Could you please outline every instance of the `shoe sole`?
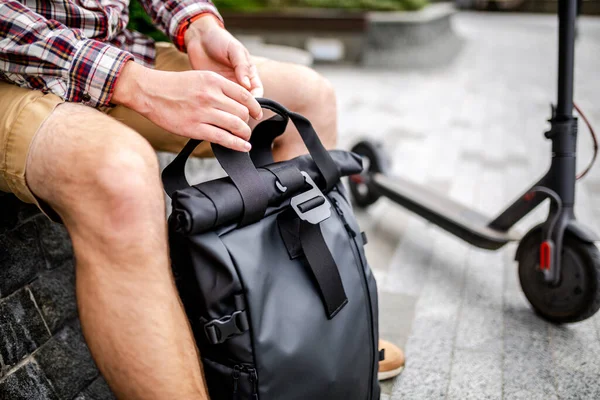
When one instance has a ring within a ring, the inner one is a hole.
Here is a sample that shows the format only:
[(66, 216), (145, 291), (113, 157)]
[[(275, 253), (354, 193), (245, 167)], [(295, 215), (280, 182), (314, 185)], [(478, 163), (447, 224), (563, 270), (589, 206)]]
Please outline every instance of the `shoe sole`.
[(399, 368), (383, 372), (379, 372), (378, 375), (378, 380), (381, 381), (387, 380), (396, 377), (401, 374), (404, 368), (404, 366), (399, 367)]

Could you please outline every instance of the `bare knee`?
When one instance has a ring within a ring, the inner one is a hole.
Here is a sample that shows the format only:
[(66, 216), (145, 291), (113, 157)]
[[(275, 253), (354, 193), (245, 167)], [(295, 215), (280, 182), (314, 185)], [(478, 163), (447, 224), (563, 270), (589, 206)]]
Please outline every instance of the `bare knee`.
[(334, 87), (327, 79), (312, 69), (307, 67), (295, 65), (284, 65), (274, 62), (264, 64), (261, 68), (266, 95), (283, 104), (288, 108), (305, 116), (311, 121), (325, 146), (331, 148), (335, 146), (337, 139), (337, 102)]
[(115, 240), (124, 244), (131, 238), (139, 238), (140, 233), (149, 230), (155, 230), (158, 224), (164, 224), (164, 206), (157, 158), (151, 147), (143, 140), (137, 141), (133, 140), (102, 147), (96, 157), (81, 162), (77, 178), (80, 188), (79, 195), (71, 198), (66, 213), (72, 218), (76, 225), (81, 225), (85, 228), (92, 226), (95, 234), (107, 241)]
[(147, 141), (128, 127), (94, 110), (75, 105), (66, 105), (60, 107), (40, 130), (32, 147), (27, 168), (28, 182), (35, 194), (51, 205), (67, 223), (71, 222), (75, 225), (95, 225), (94, 229), (101, 231), (105, 228), (117, 231), (122, 227), (145, 217), (151, 212), (162, 214), (162, 197), (156, 155)]
[(321, 117), (326, 127), (319, 135), (324, 144), (328, 148), (333, 148), (337, 143), (337, 137), (338, 133), (337, 128), (337, 100), (334, 88), (330, 81), (319, 75), (320, 79), (320, 87), (318, 96), (323, 107), (321, 111), (323, 113)]
[(298, 67), (298, 87), (293, 92), (295, 97), (290, 106), (294, 111), (304, 115), (310, 119), (325, 146), (329, 148), (334, 147), (337, 141), (337, 101), (334, 87), (327, 79), (312, 69), (303, 67)]
[(314, 113), (336, 113), (337, 104), (335, 90), (332, 84), (328, 80), (313, 69), (301, 66), (296, 66), (290, 71), (294, 75), (289, 82), (296, 82), (297, 87), (292, 89), (289, 107), (298, 112), (307, 114)]
[(143, 214), (156, 207), (156, 203), (162, 204), (162, 197), (160, 187), (158, 162), (154, 152), (148, 143), (143, 140), (129, 142), (124, 146), (117, 143), (116, 146), (107, 146), (99, 156), (98, 165), (88, 165), (86, 169), (90, 178), (87, 182), (87, 189), (93, 191), (97, 189), (99, 204), (106, 214), (106, 219), (113, 226), (132, 222), (137, 218), (144, 218)]
[(315, 72), (316, 75), (315, 80), (315, 87), (314, 92), (317, 99), (317, 103), (325, 109), (329, 113), (333, 114), (337, 114), (337, 99), (334, 87), (329, 80), (319, 74)]

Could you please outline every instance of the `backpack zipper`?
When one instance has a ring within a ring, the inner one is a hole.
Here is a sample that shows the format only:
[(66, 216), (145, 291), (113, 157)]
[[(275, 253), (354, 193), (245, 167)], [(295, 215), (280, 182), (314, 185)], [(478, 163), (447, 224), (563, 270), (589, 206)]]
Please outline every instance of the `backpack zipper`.
[(232, 373), (233, 385), (233, 400), (239, 400), (240, 393), (239, 392), (239, 381), (242, 372), (248, 373), (248, 380), (252, 389), (250, 400), (258, 400), (258, 381), (256, 369), (243, 364), (239, 364), (234, 366)]
[(257, 375), (256, 370), (253, 368), (249, 368), (249, 380), (252, 387), (252, 391), (251, 400), (258, 400)]
[[(370, 329), (369, 331), (371, 342), (372, 343), (374, 342), (373, 325), (373, 315), (371, 294), (368, 287), (367, 278), (365, 271), (365, 266), (361, 256), (360, 255), (358, 244), (356, 242), (357, 233), (352, 228), (346, 220), (344, 213), (339, 204), (339, 201), (334, 197), (330, 197), (330, 198), (339, 217), (352, 242), (353, 254), (360, 266), (361, 272), (363, 279), (361, 279), (364, 291), (368, 300), (368, 311), (370, 322)], [(374, 376), (373, 373), (375, 365), (375, 350), (371, 344), (371, 354), (370, 383), (370, 387), (368, 399), (372, 399), (373, 392), (372, 388)]]
[(343, 211), (339, 205), (338, 199), (332, 198), (333, 204), (334, 202), (334, 207), (340, 217), (345, 229), (350, 237), (353, 241), (354, 243), (354, 240), (357, 235), (357, 233), (353, 230), (349, 224), (346, 219)]
[(239, 399), (238, 388), (238, 383), (242, 368), (238, 365), (236, 365), (233, 370), (232, 372), (233, 384), (233, 400), (237, 400)]

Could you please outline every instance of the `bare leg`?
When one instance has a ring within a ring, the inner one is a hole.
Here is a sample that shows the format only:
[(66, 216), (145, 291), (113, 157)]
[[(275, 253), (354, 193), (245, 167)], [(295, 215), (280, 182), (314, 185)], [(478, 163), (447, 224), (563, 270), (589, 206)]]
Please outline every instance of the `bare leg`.
[(77, 261), (77, 299), (84, 335), (99, 368), (118, 398), (133, 400), (207, 399), (196, 348), (174, 284), (169, 265), (163, 198), (156, 157), (148, 142), (126, 126), (96, 110), (80, 105), (67, 103), (59, 106), (40, 129), (30, 150), (27, 171), (27, 181), (33, 192), (56, 210), (63, 220), (71, 236)]
[[(337, 109), (335, 93), (331, 84), (324, 78), (312, 69), (303, 66), (282, 63), (264, 59), (256, 59), (257, 68), (265, 89), (265, 97), (279, 102), (292, 111), (302, 114), (310, 120), (324, 145), (328, 149), (335, 147), (337, 139)], [(274, 142), (274, 157), (276, 161), (289, 159), (308, 152), (295, 128), (290, 124), (283, 135)]]

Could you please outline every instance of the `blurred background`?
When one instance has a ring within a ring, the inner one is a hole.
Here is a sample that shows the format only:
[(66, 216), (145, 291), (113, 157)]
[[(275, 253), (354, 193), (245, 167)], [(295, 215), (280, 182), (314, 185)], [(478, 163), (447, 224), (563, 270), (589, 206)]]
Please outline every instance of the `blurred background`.
[[(325, 63), (352, 64), (369, 67), (397, 68), (402, 67), (415, 68), (445, 66), (459, 54), (461, 40), (452, 25), (452, 16), (458, 11), (484, 11), (496, 16), (517, 13), (557, 14), (558, 0), (456, 0), (452, 2), (431, 0), (214, 0), (215, 4), (223, 15), (228, 29), (242, 41), (253, 54), (302, 64)], [(140, 3), (136, 0), (131, 0), (130, 5), (130, 28), (147, 34), (158, 40), (168, 40), (164, 34), (155, 29)], [(576, 0), (580, 15), (600, 15), (600, 0)]]
[[(423, 0), (214, 0), (224, 17), (226, 27), (256, 55), (313, 67), (331, 82), (337, 93), (339, 148), (348, 149), (364, 138), (381, 143), (390, 163), (390, 174), (403, 177), (492, 218), (546, 172), (551, 158), (550, 142), (543, 135), (548, 129), (552, 103), (556, 103), (558, 43), (557, 0), (457, 0), (450, 2)], [(406, 352), (406, 368), (398, 378), (384, 383), (382, 400), (481, 399), (557, 400), (562, 399), (600, 399), (600, 313), (580, 323), (561, 325), (546, 323), (533, 312), (520, 287), (515, 259), (516, 242), (494, 252), (474, 248), (384, 198), (365, 209), (356, 208), (357, 217), (368, 238), (367, 257), (379, 284), (380, 336), (401, 346)], [(42, 216), (33, 205), (24, 205), (12, 195), (0, 195), (0, 399), (38, 399), (115, 400), (96, 368), (83, 338), (77, 316), (73, 251), (66, 229)], [(600, 0), (580, 0), (575, 49), (575, 101), (597, 131), (600, 127)], [(577, 185), (575, 210), (578, 220), (600, 235), (600, 166), (596, 165)], [(197, 159), (188, 162), (188, 179), (199, 183), (223, 174), (215, 160)], [(130, 1), (131, 27), (163, 41), (168, 39), (154, 28), (138, 1)], [(594, 152), (589, 128), (579, 118), (578, 171), (588, 166)], [(514, 227), (521, 235), (546, 218), (549, 209), (545, 203)], [(162, 166), (175, 156), (160, 154)]]

